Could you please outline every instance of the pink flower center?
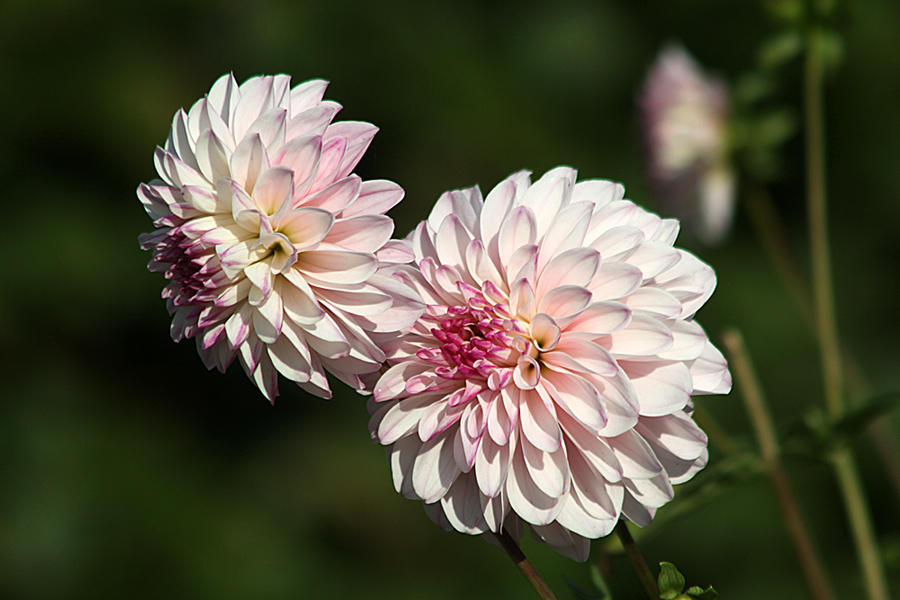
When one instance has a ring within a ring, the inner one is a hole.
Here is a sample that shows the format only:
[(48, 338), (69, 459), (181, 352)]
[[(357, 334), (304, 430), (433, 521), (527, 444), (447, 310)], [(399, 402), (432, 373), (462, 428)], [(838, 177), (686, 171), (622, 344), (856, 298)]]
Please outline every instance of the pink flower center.
[(463, 380), (479, 379), (485, 381), (491, 389), (498, 389), (505, 386), (510, 380), (519, 356), (529, 353), (531, 345), (527, 339), (528, 333), (526, 328), (509, 314), (507, 305), (501, 304), (491, 304), (480, 291), (469, 288), (469, 299), (467, 305), (446, 307), (446, 313), (439, 315), (427, 315), (423, 318), (433, 324), (429, 331), (441, 345), (437, 348), (420, 349), (417, 354), (419, 358), (435, 366), (435, 373), (444, 379)]

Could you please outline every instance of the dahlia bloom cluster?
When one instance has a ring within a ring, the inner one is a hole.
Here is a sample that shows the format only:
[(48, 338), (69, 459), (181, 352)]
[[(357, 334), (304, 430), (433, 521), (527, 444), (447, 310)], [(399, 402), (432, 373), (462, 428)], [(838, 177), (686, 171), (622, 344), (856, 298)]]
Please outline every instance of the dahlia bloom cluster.
[(396, 489), (406, 497), (423, 500), (430, 516), (443, 527), (471, 534), (510, 532), (517, 540), (526, 528), (563, 554), (585, 561), (591, 539), (607, 535), (621, 517), (644, 526), (673, 495), (672, 485), (690, 479), (707, 461), (706, 437), (692, 420), (692, 394), (725, 393), (732, 385), (725, 360), (693, 318), (716, 286), (714, 270), (688, 252), (672, 247), (680, 226), (625, 201), (623, 186), (607, 181), (577, 181), (574, 169), (559, 167), (532, 183), (528, 172), (515, 173), (483, 198), (478, 187), (443, 194), (428, 217), (406, 240), (390, 240), (394, 224), (384, 213), (403, 198), (402, 188), (388, 181), (364, 181), (352, 172), (377, 130), (368, 123), (332, 121), (340, 106), (323, 98), (326, 81), (309, 81), (291, 89), (289, 76), (255, 77), (238, 86), (231, 75), (223, 77), (189, 110), (176, 113), (167, 143), (155, 155), (159, 179), (140, 186), (137, 193), (157, 229), (140, 237), (143, 248), (153, 252), (150, 268), (170, 280), (164, 291), (175, 341), (193, 337), (206, 366), (224, 371), (235, 358), (270, 401), (277, 395), (279, 373), (317, 396), (331, 397), (326, 371), (363, 393), (372, 391), (370, 430), (374, 440), (387, 446)]
[(415, 264), (394, 268), (425, 300), (426, 310), (407, 335), (384, 346), (390, 366), (377, 383), (370, 405), (372, 438), (387, 446), (395, 487), (403, 496), (424, 501), (428, 514), (442, 527), (472, 534), (508, 531), (518, 539), (527, 524), (535, 536), (578, 561), (587, 559), (590, 539), (606, 536), (622, 516), (643, 527), (651, 521), (657, 508), (673, 499), (672, 485), (689, 480), (707, 461), (707, 438), (691, 418), (691, 394), (726, 393), (732, 384), (725, 360), (692, 317), (712, 293), (717, 279), (712, 269), (688, 252), (672, 247), (679, 229), (677, 221), (658, 218), (625, 199), (622, 185), (600, 180), (577, 182), (574, 169), (559, 167), (532, 183), (528, 172), (516, 173), (495, 187), (485, 199), (477, 187), (443, 194), (428, 218), (410, 235)]
[(728, 126), (730, 106), (727, 87), (720, 79), (707, 75), (690, 55), (681, 47), (673, 46), (664, 49), (648, 74), (640, 100), (649, 175), (657, 196), (671, 213), (679, 218), (699, 240), (707, 244), (714, 244), (722, 240), (730, 229), (735, 203), (735, 172), (730, 162)]
[(413, 324), (424, 308), (417, 296), (384, 272), (392, 264), (412, 259), (404, 244), (392, 241), (393, 221), (383, 214), (403, 198), (402, 188), (389, 181), (364, 181), (352, 172), (378, 129), (364, 122), (331, 122), (341, 106), (322, 99), (328, 82), (312, 80), (291, 89), (289, 76), (254, 77), (239, 86), (231, 75), (225, 75), (188, 111), (177, 112), (165, 147), (156, 149), (155, 162), (160, 179), (140, 186), (137, 193), (157, 229), (141, 237), (142, 247), (154, 253), (149, 268), (164, 274), (169, 283), (163, 293), (173, 320), (170, 333), (175, 341), (193, 337), (206, 367), (224, 371), (236, 357), (267, 399), (277, 396), (279, 373), (317, 396), (331, 397), (326, 370), (360, 391), (386, 359), (378, 344)]

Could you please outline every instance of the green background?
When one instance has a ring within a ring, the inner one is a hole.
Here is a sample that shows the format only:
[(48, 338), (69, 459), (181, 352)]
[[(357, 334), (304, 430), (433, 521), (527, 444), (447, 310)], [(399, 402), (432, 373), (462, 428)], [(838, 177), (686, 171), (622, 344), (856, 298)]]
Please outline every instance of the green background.
[[(641, 171), (635, 99), (649, 65), (665, 42), (678, 39), (705, 65), (730, 79), (754, 66), (758, 43), (780, 29), (757, 2), (726, 0), (476, 2), (472, 0), (316, 2), (287, 0), (155, 2), (80, 0), (6, 0), (0, 8), (0, 258), (0, 365), (0, 597), (14, 599), (119, 598), (528, 598), (534, 595), (503, 554), (480, 540), (438, 530), (419, 506), (393, 492), (383, 450), (368, 441), (364, 400), (342, 387), (331, 402), (314, 399), (286, 383), (272, 408), (236, 366), (226, 375), (206, 372), (191, 343), (171, 343), (159, 276), (148, 272), (136, 236), (152, 228), (133, 191), (154, 176), (152, 150), (165, 141), (173, 113), (197, 100), (221, 74), (291, 73), (296, 83), (318, 76), (332, 81), (326, 96), (346, 106), (340, 118), (372, 121), (382, 129), (357, 171), (366, 178), (390, 178), (406, 188), (407, 199), (392, 212), (401, 236), (423, 219), (441, 191), (480, 184), (485, 191), (511, 172), (527, 167), (539, 174), (561, 163), (579, 167), (580, 176), (622, 180), (631, 199), (657, 210)], [(875, 391), (900, 390), (898, 331), (900, 75), (900, 2), (869, 0), (849, 4), (840, 18), (846, 56), (828, 84), (829, 169), (834, 264), (841, 335)], [(727, 487), (700, 510), (648, 529), (642, 546), (649, 562), (672, 561), (693, 584), (714, 584), (724, 600), (802, 598), (804, 584), (767, 480), (758, 476)], [(716, 342), (727, 325), (743, 329), (777, 420), (786, 426), (823, 403), (816, 347), (740, 209), (731, 238), (715, 250), (684, 243), (717, 269), (720, 287), (698, 318)], [(862, 590), (837, 488), (825, 463), (791, 455), (785, 460), (841, 598), (861, 598)], [(900, 501), (865, 437), (857, 452), (895, 594), (900, 594)], [(796, 137), (785, 148), (781, 177), (771, 188), (799, 258), (806, 264), (802, 150)], [(572, 597), (561, 576), (590, 587), (588, 566), (572, 562), (527, 539), (524, 549), (561, 599)], [(698, 400), (741, 445), (753, 446), (750, 428), (738, 393)], [(614, 560), (616, 599), (642, 597), (628, 564)], [(800, 69), (795, 62), (784, 68), (778, 103), (798, 106)], [(897, 436), (897, 415), (884, 420)]]

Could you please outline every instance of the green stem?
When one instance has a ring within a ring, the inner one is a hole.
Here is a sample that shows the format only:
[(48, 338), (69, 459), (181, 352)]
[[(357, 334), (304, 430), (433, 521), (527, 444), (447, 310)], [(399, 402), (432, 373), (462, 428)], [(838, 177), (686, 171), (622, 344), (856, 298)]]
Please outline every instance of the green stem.
[[(825, 173), (824, 95), (823, 84), (824, 68), (821, 49), (821, 33), (813, 28), (808, 32), (804, 69), (805, 137), (807, 157), (807, 185), (810, 243), (813, 278), (813, 293), (825, 389), (826, 408), (832, 422), (837, 422), (844, 414), (844, 385), (835, 313), (827, 219), (827, 203)], [(869, 598), (873, 600), (888, 600), (887, 584), (875, 541), (875, 534), (864, 493), (850, 449), (846, 447), (836, 451), (834, 458), (835, 472), (843, 496), (859, 559), (861, 563)]]
[(835, 596), (820, 557), (815, 547), (780, 459), (780, 449), (776, 432), (760, 385), (742, 337), (738, 330), (732, 329), (725, 332), (723, 339), (735, 377), (751, 421), (786, 525), (792, 540), (812, 597), (818, 600), (834, 600)]
[(807, 159), (806, 171), (810, 246), (813, 277), (813, 290), (816, 321), (820, 344), (820, 351), (825, 387), (826, 406), (830, 417), (835, 422), (843, 416), (843, 376), (835, 313), (827, 216), (827, 194), (825, 176), (825, 142), (823, 110), (823, 67), (818, 45), (819, 36), (815, 30), (809, 33), (804, 72), (805, 128)]
[(863, 488), (853, 456), (849, 446), (842, 446), (833, 453), (832, 460), (844, 497), (845, 504), (859, 559), (862, 567), (869, 598), (873, 600), (889, 600), (889, 593), (875, 534)]
[(557, 600), (555, 595), (530, 562), (525, 556), (517, 543), (504, 528), (497, 535), (499, 542), (510, 558), (529, 583), (534, 589), (542, 600)]
[(632, 564), (650, 600), (659, 600), (659, 594), (656, 581), (653, 576), (630, 532), (625, 521), (620, 519), (615, 527), (615, 531), (621, 542), (625, 552)]

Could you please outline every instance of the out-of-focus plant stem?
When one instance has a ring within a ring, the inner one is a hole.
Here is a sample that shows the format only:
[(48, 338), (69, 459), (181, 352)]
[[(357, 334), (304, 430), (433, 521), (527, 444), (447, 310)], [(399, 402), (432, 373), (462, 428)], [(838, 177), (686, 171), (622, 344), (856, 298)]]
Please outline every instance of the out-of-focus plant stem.
[(557, 600), (555, 595), (524, 554), (517, 543), (504, 528), (497, 536), (501, 545), (510, 558), (542, 600)]
[(767, 472), (771, 480), (779, 505), (804, 573), (812, 597), (818, 600), (834, 600), (835, 596), (820, 557), (815, 547), (780, 459), (780, 449), (776, 432), (760, 385), (740, 332), (734, 328), (725, 332), (723, 339), (731, 366), (754, 429), (766, 467)]
[[(824, 69), (822, 33), (813, 26), (807, 33), (804, 69), (805, 141), (807, 157), (807, 195), (814, 303), (825, 389), (826, 408), (832, 422), (838, 422), (844, 413), (844, 384), (835, 312), (827, 220), (827, 196), (825, 174), (824, 91), (823, 79)], [(865, 496), (849, 445), (843, 445), (834, 452), (833, 462), (838, 482), (843, 495), (860, 562), (862, 566), (868, 596), (872, 600), (889, 600), (887, 585)]]
[(622, 545), (625, 552), (637, 574), (650, 600), (659, 600), (659, 594), (656, 581), (647, 565), (639, 548), (633, 538), (624, 520), (620, 519), (615, 527), (615, 531)]
[[(763, 248), (789, 292), (804, 322), (813, 334), (817, 335), (812, 296), (808, 282), (802, 273), (786, 233), (767, 188), (758, 182), (750, 181), (744, 184), (742, 202)], [(900, 501), (900, 449), (889, 426), (881, 419), (870, 425), (867, 431), (880, 457), (894, 489), (896, 498)], [(845, 347), (843, 351), (844, 385), (851, 398), (864, 399), (870, 397), (873, 393), (858, 363)], [(705, 417), (698, 411), (694, 414), (698, 422)], [(709, 433), (706, 423), (701, 427)], [(714, 442), (712, 433), (709, 441)]]

